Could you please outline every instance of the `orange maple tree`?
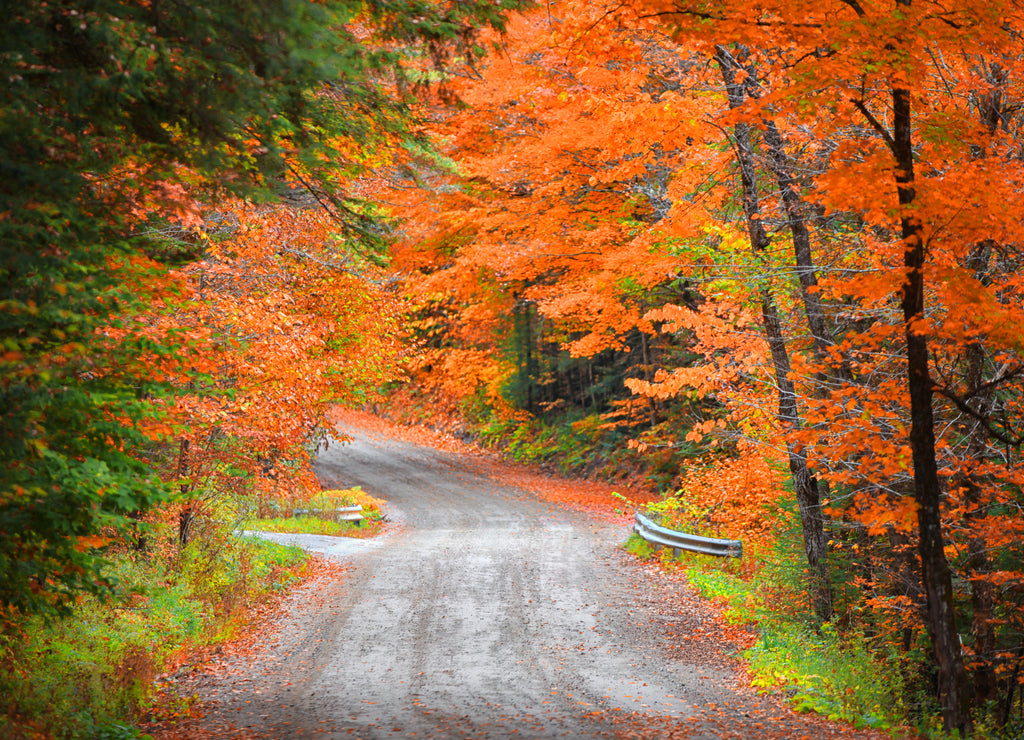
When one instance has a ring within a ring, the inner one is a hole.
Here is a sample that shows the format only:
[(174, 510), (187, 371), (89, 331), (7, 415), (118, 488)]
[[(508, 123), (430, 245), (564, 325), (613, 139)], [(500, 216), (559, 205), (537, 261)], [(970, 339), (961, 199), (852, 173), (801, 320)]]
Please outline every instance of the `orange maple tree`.
[(150, 431), (156, 440), (174, 441), (176, 453), (167, 459), (166, 477), (177, 479), (181, 494), (179, 538), (185, 545), (194, 516), (209, 502), (229, 491), (244, 492), (255, 484), (266, 494), (293, 502), (320, 490), (310, 465), (317, 447), (328, 442), (327, 414), (333, 404), (366, 403), (393, 376), (399, 352), (398, 302), (384, 290), (380, 269), (353, 253), (336, 233), (330, 215), (320, 208), (260, 207), (241, 202), (223, 208), (193, 237), (202, 243), (203, 259), (186, 264), (171, 274), (182, 293), (177, 300), (161, 300), (151, 313), (139, 317), (134, 330), (155, 337), (176, 339), (181, 348), (175, 356), (141, 356), (139, 370), (178, 387), (179, 392), (168, 405), (166, 417)]
[[(406, 270), (435, 359), (454, 346), (464, 353), (423, 367), (466, 394), (474, 382), (493, 388), (522, 368), (536, 380), (555, 373), (538, 363), (539, 335), (578, 358), (620, 352), (628, 358), (627, 385), (654, 405), (703, 398), (687, 427), (641, 429), (636, 448), (714, 442), (735, 454), (738, 440), (787, 456), (801, 507), (821, 619), (831, 614), (827, 562), (854, 540), (865, 568), (864, 583), (880, 621), (905, 606), (926, 632), (939, 676), (938, 694), (947, 728), (967, 731), (972, 710), (1015, 688), (1016, 618), (1010, 616), (1020, 575), (1020, 388), (1019, 161), (1019, 11), (1007, 4), (890, 2), (758, 3), (637, 0), (618, 4), (568, 3), (515, 18), (496, 53), (451, 85), (467, 108), (436, 115), (432, 125), (451, 161), (416, 159), (391, 184), (415, 182), (421, 189), (393, 188), (393, 203), (411, 217), (396, 262)], [(517, 354), (495, 352), (526, 327), (534, 334)], [(622, 415), (634, 423), (649, 407), (621, 398)], [(645, 337), (643, 358), (628, 354), (634, 337)], [(971, 624), (964, 651), (957, 622)]]

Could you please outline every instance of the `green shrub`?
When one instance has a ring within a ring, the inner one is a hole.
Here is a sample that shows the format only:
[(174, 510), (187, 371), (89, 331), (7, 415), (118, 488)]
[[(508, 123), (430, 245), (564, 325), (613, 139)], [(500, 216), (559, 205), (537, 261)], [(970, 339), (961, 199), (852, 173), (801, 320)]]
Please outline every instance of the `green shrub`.
[[(755, 589), (751, 583), (738, 575), (727, 570), (735, 565), (727, 559), (716, 559), (720, 561), (711, 566), (691, 566), (686, 569), (687, 578), (691, 585), (704, 597), (716, 601), (722, 605), (724, 617), (729, 624), (745, 624), (757, 622), (761, 611), (761, 604)], [(692, 562), (698, 558), (708, 560), (711, 556), (688, 557), (691, 553), (683, 556)]]
[(656, 548), (633, 531), (623, 546), (626, 551), (643, 560), (649, 559), (655, 556)]
[(142, 557), (126, 553), (114, 559), (113, 575), (135, 593), (123, 602), (103, 602), (91, 596), (81, 599), (70, 617), (47, 622), (40, 618), (27, 619), (0, 632), (0, 737), (9, 738), (48, 736), (60, 738), (139, 738), (132, 724), (138, 720), (151, 695), (154, 678), (184, 646), (207, 644), (232, 633), (233, 625), (260, 599), (298, 579), (295, 569), (307, 558), (301, 550), (266, 542), (211, 536), (216, 527), (207, 527), (203, 539), (195, 539), (178, 557)]
[(850, 722), (859, 728), (892, 729), (903, 725), (907, 717), (907, 709), (901, 698), (904, 694), (898, 678), (900, 672), (882, 658), (869, 650), (864, 636), (850, 632), (841, 634), (832, 623), (826, 623), (817, 633), (802, 625), (777, 621), (763, 625), (757, 643), (743, 654), (754, 677), (751, 684), (762, 689), (781, 687), (789, 690), (796, 711), (814, 711), (830, 719)]

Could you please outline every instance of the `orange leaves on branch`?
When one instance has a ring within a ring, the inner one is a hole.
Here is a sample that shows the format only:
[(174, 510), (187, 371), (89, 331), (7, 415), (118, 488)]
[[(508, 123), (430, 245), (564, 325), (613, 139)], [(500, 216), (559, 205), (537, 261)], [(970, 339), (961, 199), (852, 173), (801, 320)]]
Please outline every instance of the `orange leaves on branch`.
[[(713, 397), (730, 411), (729, 418), (737, 431), (752, 437), (762, 437), (766, 416), (751, 409), (768, 405), (764, 383), (766, 368), (766, 348), (760, 336), (750, 330), (753, 318), (749, 311), (728, 300), (705, 303), (697, 310), (670, 304), (647, 313), (643, 318), (647, 323), (660, 325), (663, 332), (687, 334), (691, 341), (690, 350), (702, 359), (687, 366), (656, 370), (651, 381), (634, 378), (625, 380), (626, 387), (635, 394), (662, 401), (685, 395), (695, 398)], [(682, 436), (688, 442), (699, 443), (715, 429), (724, 429), (727, 423), (725, 418), (700, 420)]]
[[(852, 515), (865, 525), (867, 533), (872, 536), (881, 536), (891, 529), (904, 534), (909, 534), (915, 532), (918, 504), (909, 496), (899, 498), (881, 495), (876, 491), (863, 491), (853, 497)], [(841, 516), (842, 511), (834, 511), (832, 515)]]
[(783, 515), (780, 505), (787, 497), (783, 479), (773, 468), (782, 460), (767, 460), (760, 450), (752, 449), (733, 459), (710, 460), (704, 463), (688, 466), (680, 479), (680, 490), (676, 495), (686, 506), (681, 510), (691, 517), (699, 513), (700, 521), (680, 522), (681, 525), (703, 528), (712, 536), (740, 539), (752, 545), (771, 545)]
[[(191, 442), (184, 462), (190, 488), (231, 488), (244, 483), (237, 475), (246, 470), (271, 491), (290, 496), (303, 489), (316, 490), (317, 484), (308, 467), (309, 452), (326, 426), (325, 415), (331, 404), (368, 399), (394, 375), (399, 349), (399, 305), (374, 285), (377, 270), (356, 259), (333, 233), (333, 224), (322, 211), (261, 208), (237, 202), (216, 215), (205, 230), (218, 235), (206, 241), (203, 259), (185, 266), (175, 273), (183, 298), (166, 297), (153, 304), (154, 312), (139, 318), (132, 330), (165, 338), (178, 346), (177, 353), (139, 358), (141, 369), (181, 387), (166, 421), (146, 429), (152, 437), (170, 439), (185, 433)], [(286, 475), (280, 465), (288, 461), (300, 463)]]
[[(480, 73), (452, 80), (453, 90), (467, 106), (463, 112), (438, 111), (429, 127), (454, 165), (447, 171), (436, 162), (410, 160), (402, 178), (396, 170), (378, 187), (405, 223), (405, 238), (396, 251), (394, 264), (406, 272), (411, 289), (421, 294), (442, 291), (461, 305), (450, 329), (452, 336), (469, 335), (477, 326), (474, 314), (501, 294), (507, 307), (516, 300), (531, 301), (574, 357), (590, 357), (621, 346), (623, 337), (638, 326), (645, 309), (641, 292), (664, 281), (678, 260), (650, 243), (642, 224), (660, 217), (669, 172), (683, 161), (680, 143), (702, 135), (701, 117), (691, 99), (666, 88), (654, 93), (647, 89), (653, 76), (674, 77), (675, 58), (665, 54), (656, 35), (614, 31), (608, 36), (587, 32), (603, 16), (586, 3), (571, 3), (560, 9), (564, 23), (552, 24), (545, 10), (523, 13), (512, 18), (501, 51), (480, 62)], [(687, 107), (685, 125), (680, 125), (680, 108)], [(486, 324), (483, 331), (499, 329), (500, 322)]]

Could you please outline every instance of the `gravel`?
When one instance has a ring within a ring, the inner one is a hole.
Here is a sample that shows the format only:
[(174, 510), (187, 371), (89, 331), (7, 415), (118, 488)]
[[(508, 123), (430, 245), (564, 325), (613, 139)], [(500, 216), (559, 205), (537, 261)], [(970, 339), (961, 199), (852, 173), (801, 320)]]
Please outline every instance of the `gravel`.
[(328, 487), (358, 486), (387, 502), (388, 516), (397, 523), (388, 534), (370, 541), (307, 535), (263, 535), (276, 540), (293, 542), (346, 565), (345, 577), (311, 582), (291, 595), (281, 618), (255, 652), (230, 657), (215, 669), (182, 677), (178, 690), (198, 693), (203, 716), (156, 736), (385, 738), (730, 737), (869, 737), (798, 715), (742, 686), (724, 640), (716, 636), (716, 613), (684, 586), (643, 567), (619, 548), (629, 528), (556, 507), (524, 489), (502, 483), (467, 456), (357, 433), (350, 444), (334, 445), (318, 459), (318, 474)]

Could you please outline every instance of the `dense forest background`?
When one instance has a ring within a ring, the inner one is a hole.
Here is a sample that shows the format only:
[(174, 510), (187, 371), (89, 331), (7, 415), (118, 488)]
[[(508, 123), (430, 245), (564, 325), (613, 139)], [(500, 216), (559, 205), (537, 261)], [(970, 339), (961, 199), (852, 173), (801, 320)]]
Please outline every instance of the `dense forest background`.
[(782, 601), (810, 634), (838, 634), (889, 668), (906, 724), (928, 731), (1008, 737), (1022, 728), (1024, 639), (1021, 464), (1024, 318), (1020, 221), (1024, 180), (1021, 9), (1009, 2), (722, 2), (635, 0), (620, 3), (326, 2), (280, 0), (248, 9), (214, 1), (185, 7), (99, 1), (26, 4), (0, 24), (3, 112), (0, 121), (0, 225), (2, 285), (0, 571), (7, 662), (14, 665), (13, 637), (31, 621), (72, 615), (84, 594), (117, 594), (112, 556), (179, 558), (240, 500), (262, 508), (309, 499), (320, 491), (310, 466), (336, 403), (433, 421), (514, 455), (572, 473), (629, 479), (662, 493), (656, 512), (671, 526), (748, 541), (748, 579), (770, 579), (756, 564), (784, 551), (791, 567)]

